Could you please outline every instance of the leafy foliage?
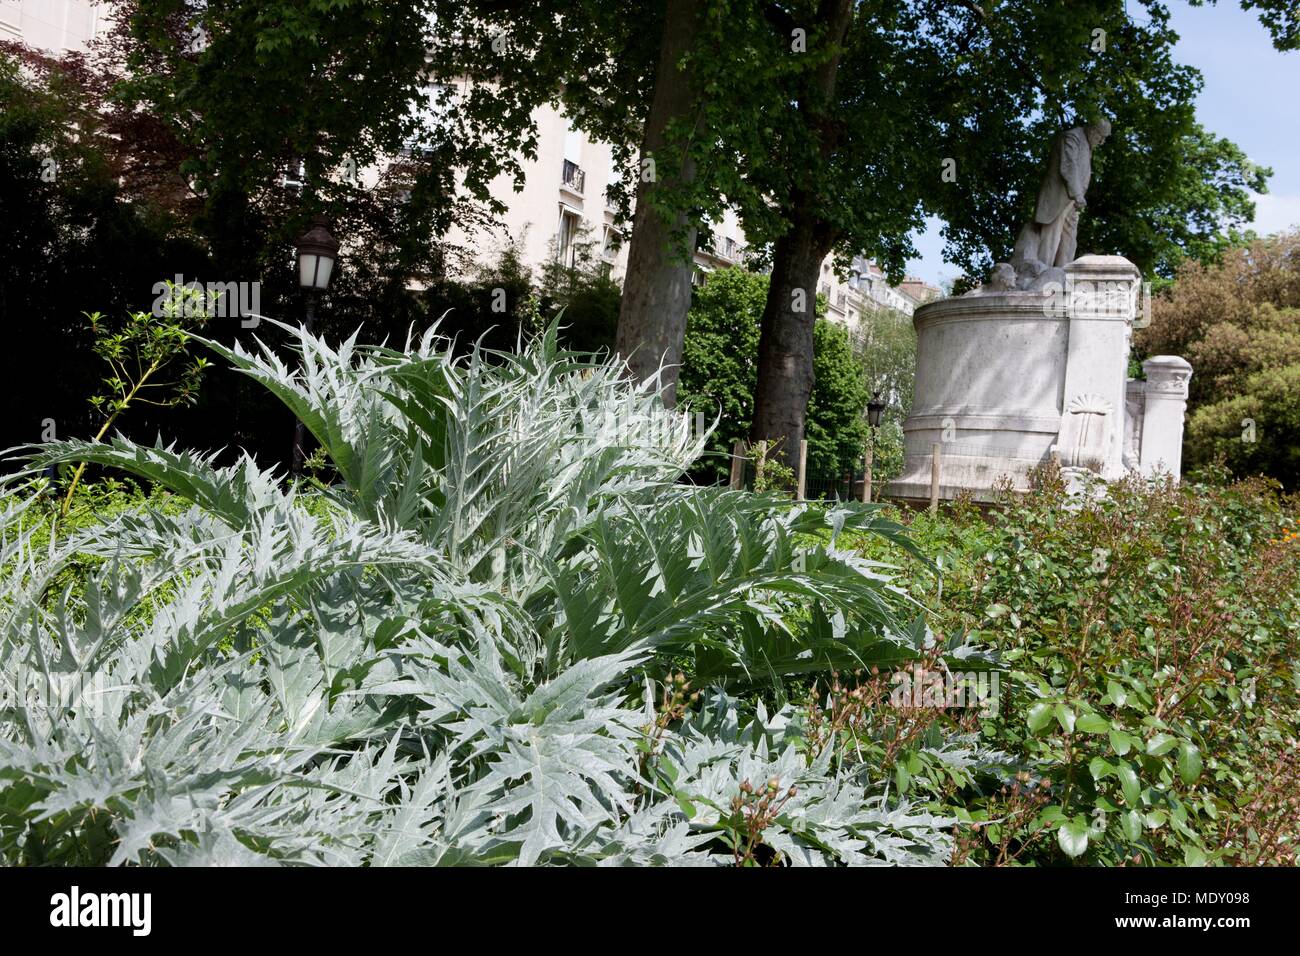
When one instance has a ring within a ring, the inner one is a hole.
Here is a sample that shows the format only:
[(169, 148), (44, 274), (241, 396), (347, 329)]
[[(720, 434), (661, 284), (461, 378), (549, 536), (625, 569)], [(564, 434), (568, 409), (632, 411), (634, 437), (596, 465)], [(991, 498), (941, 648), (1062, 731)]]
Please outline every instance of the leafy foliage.
[(809, 402), (806, 435), (808, 443), (808, 469), (813, 474), (860, 473), (867, 436), (866, 406), (870, 396), (863, 367), (855, 360), (848, 331), (843, 325), (823, 319), (814, 325), (814, 388)]
[[(678, 396), (683, 404), (718, 420), (707, 447), (711, 454), (697, 466), (696, 473), (702, 478), (716, 480), (727, 476), (733, 441), (748, 438), (753, 409), (753, 394), (756, 381), (759, 326), (770, 280), (767, 276), (735, 267), (711, 272), (705, 286), (696, 289), (688, 320)], [(814, 331), (814, 389), (808, 412), (808, 466), (810, 474), (840, 474), (859, 471), (867, 434), (864, 413), (868, 396), (863, 369), (854, 358), (847, 330), (826, 320), (819, 320)], [(820, 311), (826, 310), (823, 298), (817, 303)]]
[(945, 220), (946, 257), (964, 267), (970, 277), (984, 277), (994, 262), (1007, 260), (1020, 225), (1030, 218), (1051, 139), (1081, 118), (1105, 112), (1115, 131), (1095, 155), (1093, 182), (1079, 226), (1079, 252), (1119, 252), (1146, 273), (1168, 278), (1186, 258), (1210, 259), (1237, 240), (1254, 215), (1251, 194), (1265, 191), (1271, 170), (1252, 164), (1238, 146), (1207, 131), (1195, 119), (1194, 101), (1203, 81), (1197, 69), (1177, 63), (1172, 54), (1177, 37), (1164, 4), (1144, 1), (1140, 14), (1105, 0), (1072, 4), (1006, 3), (985, 17), (976, 4), (962, 4), (970, 16), (949, 22), (943, 33), (958, 49), (951, 93), (953, 115), (971, 118), (946, 127), (941, 154), (958, 162), (957, 178), (935, 194), (932, 210)]
[[(190, 321), (199, 326), (206, 319), (209, 305), (206, 295), (199, 290), (166, 283), (167, 294), (160, 316), (139, 312), (130, 314), (120, 328), (111, 331), (103, 327), (103, 315), (97, 312), (88, 314), (87, 318), (96, 337), (95, 351), (110, 368), (102, 383), (103, 391), (91, 397), (90, 404), (104, 419), (94, 439), (102, 439), (132, 404), (146, 404), (161, 407), (192, 403), (206, 362), (202, 357), (189, 362), (173, 382), (157, 381), (156, 376), (184, 357), (189, 343), (186, 326)], [(62, 513), (66, 516), (85, 468), (83, 463), (76, 468), (63, 502)], [(147, 390), (162, 389), (162, 393)]]
[(1295, 488), (1300, 462), (1300, 233), (1283, 234), (1226, 252), (1218, 264), (1188, 264), (1165, 293), (1154, 300), (1151, 326), (1141, 331), (1136, 344), (1149, 354), (1183, 355), (1193, 364), (1186, 443), (1189, 465), (1206, 465), (1221, 455), (1237, 475), (1265, 474)]
[[(13, 863), (449, 864), (454, 863), (933, 863), (947, 858), (951, 822), (890, 796), (875, 765), (842, 759), (835, 735), (810, 741), (788, 703), (771, 712), (752, 694), (784, 678), (916, 658), (924, 635), (899, 624), (908, 605), (887, 568), (838, 547), (847, 530), (907, 543), (876, 507), (816, 508), (674, 483), (704, 442), (647, 387), (628, 384), (617, 365), (558, 352), (553, 328), (514, 356), (477, 349), (459, 357), (433, 329), (399, 350), (325, 341), (288, 327), (302, 361), (285, 365), (275, 352), (206, 343), (299, 415), (321, 444), (334, 480), (288, 489), (246, 455), (233, 466), (157, 443), (58, 441), (33, 449), (28, 476), (11, 479), (0, 520), (0, 858)], [(171, 496), (51, 530), (35, 470), (76, 460), (118, 468), (165, 489)], [(655, 705), (656, 689), (682, 664), (705, 689), (690, 708)], [(741, 796), (771, 784), (787, 795), (779, 805), (750, 806)]]
[(903, 439), (902, 426), (912, 407), (916, 360), (916, 333), (910, 317), (889, 309), (879, 309), (864, 315), (852, 338), (855, 359), (865, 369), (868, 392), (878, 395), (885, 405), (880, 425), (874, 438), (873, 465), (874, 480), (881, 484), (901, 474), (903, 466)]
[(1077, 862), (1093, 864), (1295, 864), (1298, 845), (1295, 747), (1300, 731), (1300, 700), (1295, 670), (1300, 619), (1296, 503), (1259, 481), (1230, 486), (1198, 484), (1182, 487), (1112, 484), (1106, 499), (1065, 510), (1061, 487), (1047, 475), (1036, 495), (985, 518), (969, 507), (935, 519), (921, 514), (910, 525), (918, 541), (946, 571), (942, 595), (935, 597), (936, 628), (989, 646), (1009, 668), (996, 713), (979, 722), (979, 741), (1013, 760), (1002, 787), (978, 787), (929, 772), (934, 808), (975, 825), (962, 836), (956, 861), (996, 865)]
[[(4, 375), (0, 375), (0, 401), (14, 410), (0, 425), (0, 445), (35, 441), (52, 427), (58, 435), (92, 434), (103, 420), (84, 400), (103, 378), (93, 335), (81, 315), (96, 306), (114, 317), (148, 307), (161, 260), (190, 276), (202, 255), (183, 239), (173, 236), (148, 200), (132, 206), (123, 201), (125, 171), (117, 138), (129, 132), (113, 124), (93, 94), (95, 86), (82, 59), (72, 57), (58, 68), (42, 57), (21, 53), (16, 44), (0, 40), (0, 248), (0, 321), (10, 330)], [(58, 357), (60, 388), (43, 388), (33, 401), (31, 364), (33, 356)], [(142, 136), (139, 142), (151, 148), (154, 141)]]

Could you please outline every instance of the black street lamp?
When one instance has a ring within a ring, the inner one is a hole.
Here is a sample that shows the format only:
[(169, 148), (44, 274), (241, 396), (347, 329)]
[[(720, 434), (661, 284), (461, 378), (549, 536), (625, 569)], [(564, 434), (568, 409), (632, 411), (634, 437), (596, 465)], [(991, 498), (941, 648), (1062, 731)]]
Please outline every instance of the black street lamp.
[(869, 424), (873, 430), (879, 428), (883, 411), (886, 407), (886, 403), (880, 400), (880, 392), (875, 392), (872, 397), (867, 406), (868, 420)]
[(310, 229), (297, 241), (299, 285), (311, 295), (322, 293), (327, 289), (339, 248), (339, 242), (329, 233), (327, 217), (315, 215)]
[[(299, 284), (305, 293), (305, 315), (304, 328), (308, 334), (313, 332), (317, 297), (327, 290), (336, 260), (340, 243), (330, 234), (327, 217), (313, 216), (311, 228), (297, 241), (297, 260)], [(292, 474), (300, 474), (304, 463), (305, 425), (299, 420), (295, 424), (292, 464)]]
[(867, 415), (869, 427), (869, 442), (864, 461), (864, 476), (861, 500), (865, 503), (871, 501), (872, 491), (872, 474), (874, 459), (874, 445), (877, 433), (886, 404), (880, 397), (880, 392), (876, 391), (867, 405)]

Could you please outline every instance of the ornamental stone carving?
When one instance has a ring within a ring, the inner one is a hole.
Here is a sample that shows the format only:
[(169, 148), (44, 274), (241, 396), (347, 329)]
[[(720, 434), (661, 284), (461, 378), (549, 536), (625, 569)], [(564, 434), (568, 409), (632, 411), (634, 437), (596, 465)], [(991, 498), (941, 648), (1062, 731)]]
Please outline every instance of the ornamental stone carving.
[(1114, 406), (1103, 397), (1093, 394), (1076, 395), (1068, 404), (1063, 417), (1060, 435), (1056, 447), (1062, 468), (1081, 468), (1100, 474), (1106, 461), (1110, 445), (1110, 431)]

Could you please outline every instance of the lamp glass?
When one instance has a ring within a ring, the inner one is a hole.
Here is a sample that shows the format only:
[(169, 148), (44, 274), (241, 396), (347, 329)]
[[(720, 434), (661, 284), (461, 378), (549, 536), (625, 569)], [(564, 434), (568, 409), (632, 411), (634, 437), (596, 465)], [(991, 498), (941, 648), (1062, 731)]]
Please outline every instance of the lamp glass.
[(332, 270), (335, 260), (327, 256), (321, 255), (317, 256), (316, 279), (316, 283), (315, 287), (322, 292), (328, 287), (332, 274)]
[(299, 254), (299, 281), (302, 288), (322, 292), (327, 289), (332, 275), (332, 269), (335, 259), (328, 255), (302, 250)]
[(883, 411), (885, 407), (885, 403), (879, 400), (879, 396), (877, 393), (868, 404), (867, 408), (869, 425), (873, 428), (879, 427)]
[(304, 252), (299, 254), (298, 262), (299, 266), (299, 276), (300, 286), (307, 289), (316, 288), (316, 275), (319, 257), (317, 254)]

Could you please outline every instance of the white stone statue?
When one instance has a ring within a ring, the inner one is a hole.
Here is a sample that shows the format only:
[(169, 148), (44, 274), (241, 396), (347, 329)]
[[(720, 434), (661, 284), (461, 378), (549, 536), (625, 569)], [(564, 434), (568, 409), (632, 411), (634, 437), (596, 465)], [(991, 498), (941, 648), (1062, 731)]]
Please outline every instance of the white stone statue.
[[(1048, 266), (1063, 267), (1074, 259), (1077, 246), (1077, 226), (1079, 211), (1086, 206), (1086, 193), (1091, 180), (1093, 150), (1111, 134), (1111, 123), (1103, 117), (1093, 123), (1071, 129), (1059, 135), (1053, 144), (1045, 176), (1038, 195), (1033, 221), (1023, 229), (1017, 245), (1023, 263), (1034, 257)], [(1020, 265), (1013, 254), (1012, 266)]]
[(1053, 145), (1032, 221), (1021, 230), (1011, 262), (997, 263), (987, 283), (967, 294), (926, 303), (914, 311), (917, 353), (913, 403), (904, 426), (904, 473), (886, 485), (885, 495), (915, 502), (969, 495), (974, 502), (995, 503), (1006, 489), (1031, 493), (1037, 469), (1054, 458), (1074, 504), (1105, 494), (1107, 483), (1130, 476), (1179, 480), (1184, 416), (1192, 366), (1177, 356), (1157, 356), (1144, 361), (1145, 380), (1127, 381), (1132, 336), (1142, 284), (1138, 267), (1120, 255), (1077, 255), (1077, 223), (1091, 178), (1092, 152), (1111, 133), (1111, 122), (1103, 119), (1060, 133)]
[(999, 263), (986, 287), (988, 291), (1037, 290), (1052, 282), (1060, 283), (1064, 277), (1062, 269), (1075, 259), (1077, 248), (1077, 227), (1080, 210), (1086, 207), (1086, 193), (1091, 180), (1093, 150), (1111, 134), (1111, 123), (1103, 117), (1096, 121), (1061, 133), (1054, 141), (1036, 203), (1033, 219), (1023, 227), (1017, 239), (1010, 263)]

